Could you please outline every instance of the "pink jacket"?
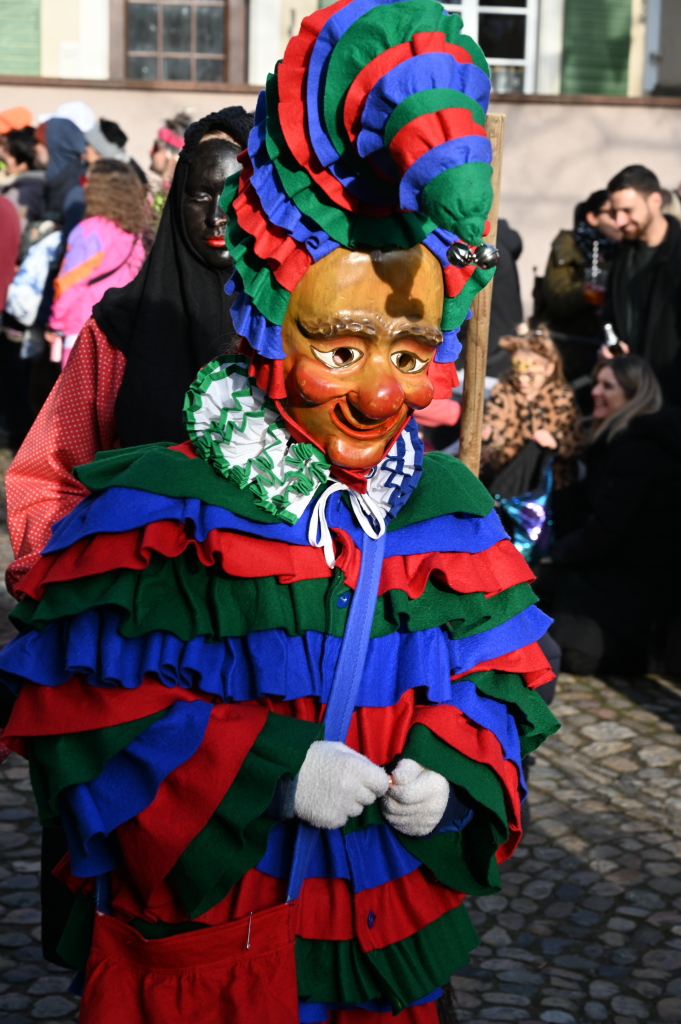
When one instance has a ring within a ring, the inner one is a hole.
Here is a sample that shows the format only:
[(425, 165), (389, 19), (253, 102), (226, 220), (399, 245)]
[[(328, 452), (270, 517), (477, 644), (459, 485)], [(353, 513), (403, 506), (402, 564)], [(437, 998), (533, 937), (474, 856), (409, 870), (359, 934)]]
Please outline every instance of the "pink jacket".
[(123, 287), (136, 276), (145, 258), (145, 252), (141, 240), (104, 217), (97, 216), (84, 219), (69, 234), (66, 252), (54, 288), (54, 299), (48, 324), (49, 328), (67, 335), (77, 335), (91, 315), (93, 307), (110, 287)]

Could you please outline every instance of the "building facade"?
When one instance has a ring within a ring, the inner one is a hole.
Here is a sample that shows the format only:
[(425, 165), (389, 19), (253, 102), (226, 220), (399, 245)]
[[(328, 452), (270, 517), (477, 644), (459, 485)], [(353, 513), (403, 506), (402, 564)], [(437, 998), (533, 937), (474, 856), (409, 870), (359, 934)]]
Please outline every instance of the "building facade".
[[(626, 165), (643, 162), (655, 170), (665, 188), (677, 188), (681, 171), (681, 62), (681, 0), (458, 0), (446, 5), (462, 14), (467, 31), (479, 40), (489, 57), (495, 89), (493, 109), (507, 114), (500, 212), (521, 233), (525, 248), (518, 265), (526, 312), (530, 311), (534, 273), (542, 274), (556, 230), (571, 227), (574, 206)], [(0, 109), (22, 103), (40, 117), (67, 100), (85, 100), (99, 116), (118, 122), (128, 135), (128, 152), (146, 168), (150, 147), (162, 121), (187, 108), (194, 118), (234, 103), (253, 111), (259, 88), (303, 18), (325, 0), (17, 0), (0, 0)]]
[[(23, 76), (53, 79), (147, 82), (169, 87), (261, 84), (305, 16), (326, 0), (0, 0), (0, 76)], [(462, 14), (467, 31), (481, 44), (490, 61), (495, 91), (499, 94), (581, 94), (614, 95), (681, 94), (681, 66), (676, 58), (681, 42), (681, 3), (677, 0), (455, 0), (444, 7)]]

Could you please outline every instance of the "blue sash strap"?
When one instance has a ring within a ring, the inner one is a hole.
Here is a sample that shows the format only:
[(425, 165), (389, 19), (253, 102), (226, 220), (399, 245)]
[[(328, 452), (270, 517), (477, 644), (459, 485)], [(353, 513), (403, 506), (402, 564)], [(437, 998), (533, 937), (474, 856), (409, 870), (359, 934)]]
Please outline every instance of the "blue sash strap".
[[(358, 582), (352, 599), (324, 718), (324, 736), (327, 741), (344, 741), (349, 728), (366, 661), (385, 548), (385, 534), (375, 540), (364, 533), (362, 541), (362, 555)], [(319, 835), (319, 829), (299, 821), (288, 888), (287, 901), (297, 898), (304, 882), (308, 863)]]

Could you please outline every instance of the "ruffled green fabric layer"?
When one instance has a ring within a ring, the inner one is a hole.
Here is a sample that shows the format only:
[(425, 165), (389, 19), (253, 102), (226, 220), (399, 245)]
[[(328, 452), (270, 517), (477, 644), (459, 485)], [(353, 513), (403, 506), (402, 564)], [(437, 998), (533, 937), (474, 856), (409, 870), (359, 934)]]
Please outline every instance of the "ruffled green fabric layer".
[(504, 703), (514, 717), (520, 740), (521, 756), (525, 758), (541, 745), (547, 737), (556, 732), (560, 725), (539, 693), (527, 687), (519, 675), (495, 670), (491, 670), (467, 675), (479, 691), (486, 696)]
[[(248, 487), (241, 489), (234, 483), (217, 474), (213, 468), (201, 458), (189, 458), (181, 452), (169, 449), (169, 443), (142, 446), (99, 453), (91, 463), (75, 468), (74, 474), (90, 491), (98, 492), (111, 487), (126, 487), (177, 498), (195, 498), (260, 523), (278, 523), (279, 519), (259, 506), (253, 493)], [(462, 463), (448, 455), (436, 452), (424, 455), (421, 480), (406, 504), (387, 525), (388, 532), (442, 515), (459, 513), (478, 516), (486, 516), (493, 507), (493, 500), (484, 486)]]
[[(286, 585), (278, 583), (275, 577), (243, 578), (224, 576), (218, 567), (205, 567), (190, 549), (172, 560), (155, 554), (146, 570), (120, 569), (94, 576), (47, 585), (39, 602), (25, 597), (10, 615), (16, 625), (41, 630), (50, 622), (98, 607), (116, 608), (121, 614), (120, 633), (125, 637), (136, 637), (159, 630), (169, 632), (185, 642), (202, 635), (213, 641), (269, 629), (284, 629), (290, 637), (312, 631), (342, 637), (349, 606), (338, 607), (337, 598), (347, 589), (338, 570), (329, 578), (306, 580)], [(537, 601), (529, 584), (521, 583), (486, 599), (483, 592), (460, 594), (449, 590), (431, 578), (420, 597), (412, 599), (402, 590), (390, 590), (377, 599), (371, 634), (373, 639), (401, 630), (412, 632), (445, 625), (452, 638), (460, 639), (495, 627)]]
[(355, 939), (342, 942), (296, 939), (296, 960), (300, 999), (315, 1002), (346, 1002), (359, 1003), (378, 998), (388, 999), (396, 1013), (448, 981), (451, 973), (468, 962), (470, 950), (478, 944), (478, 938), (462, 905), (448, 912), (410, 937), (369, 953), (363, 953)]

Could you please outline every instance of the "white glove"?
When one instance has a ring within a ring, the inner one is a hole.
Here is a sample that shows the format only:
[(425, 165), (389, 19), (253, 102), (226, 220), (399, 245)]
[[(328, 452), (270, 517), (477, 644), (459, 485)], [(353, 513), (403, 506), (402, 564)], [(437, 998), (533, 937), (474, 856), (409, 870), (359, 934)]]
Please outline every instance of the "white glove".
[(298, 775), (293, 807), (296, 816), (314, 826), (329, 829), (343, 827), (349, 818), (359, 816), (365, 807), (373, 803), (388, 790), (389, 778), (386, 772), (363, 755), (340, 742), (330, 741), (314, 741), (311, 746)]
[(423, 767), (412, 759), (402, 758), (392, 773), (393, 784), (380, 803), (383, 815), (390, 825), (403, 834), (413, 836), (423, 836), (429, 834), (441, 821), (449, 800), (450, 788), (448, 780), (438, 773)]

